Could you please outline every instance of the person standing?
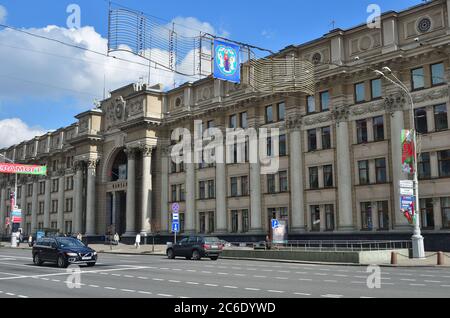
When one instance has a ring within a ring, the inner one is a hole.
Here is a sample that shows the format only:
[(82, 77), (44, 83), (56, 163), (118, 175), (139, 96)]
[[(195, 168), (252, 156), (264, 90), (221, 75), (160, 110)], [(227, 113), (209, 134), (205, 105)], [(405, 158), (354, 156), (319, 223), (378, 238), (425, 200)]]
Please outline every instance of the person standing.
[(120, 238), (118, 234), (119, 233), (115, 233), (114, 238), (115, 245), (119, 245)]
[(139, 250), (141, 241), (141, 236), (139, 232), (136, 236), (135, 245), (137, 250), (138, 248)]
[(81, 243), (82, 239), (82, 234), (80, 233), (77, 234), (77, 238)]

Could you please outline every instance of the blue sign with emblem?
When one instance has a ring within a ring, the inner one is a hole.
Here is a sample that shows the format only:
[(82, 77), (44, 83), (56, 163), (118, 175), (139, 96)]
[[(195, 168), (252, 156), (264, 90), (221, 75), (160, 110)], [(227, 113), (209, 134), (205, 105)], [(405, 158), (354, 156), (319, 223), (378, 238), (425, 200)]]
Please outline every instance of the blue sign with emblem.
[(272, 219), (272, 229), (276, 229), (280, 226), (280, 222), (276, 219)]
[(175, 233), (179, 233), (180, 231), (180, 224), (177, 222), (173, 222), (172, 225), (172, 232)]
[(237, 45), (222, 41), (218, 40), (214, 40), (214, 78), (232, 82), (236, 83), (240, 83), (241, 79), (241, 74), (240, 47)]

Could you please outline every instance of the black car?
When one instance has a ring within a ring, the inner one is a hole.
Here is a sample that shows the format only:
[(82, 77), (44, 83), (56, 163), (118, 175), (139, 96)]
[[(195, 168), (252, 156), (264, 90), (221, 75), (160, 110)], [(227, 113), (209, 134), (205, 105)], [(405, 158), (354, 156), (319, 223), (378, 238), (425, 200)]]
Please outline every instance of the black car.
[(32, 251), (33, 260), (34, 264), (40, 266), (45, 262), (56, 263), (61, 268), (67, 268), (69, 265), (74, 264), (79, 265), (84, 264), (90, 267), (95, 266), (97, 259), (97, 253), (92, 249), (86, 246), (77, 239), (68, 237), (57, 237), (53, 238), (43, 238), (38, 240), (34, 245)]
[(167, 255), (169, 259), (173, 259), (176, 257), (184, 257), (187, 259), (199, 260), (204, 257), (209, 258), (214, 261), (218, 260), (219, 257), (222, 252), (224, 247), (220, 240), (216, 237), (211, 237), (194, 236), (185, 238), (176, 244), (172, 245), (167, 248)]

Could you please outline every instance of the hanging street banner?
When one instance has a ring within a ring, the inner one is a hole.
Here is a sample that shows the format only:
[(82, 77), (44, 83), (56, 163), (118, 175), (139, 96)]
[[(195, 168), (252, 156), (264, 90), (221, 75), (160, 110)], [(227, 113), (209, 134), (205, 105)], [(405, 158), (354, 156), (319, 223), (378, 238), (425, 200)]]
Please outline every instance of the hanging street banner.
[(215, 39), (214, 44), (214, 78), (232, 82), (236, 83), (240, 83), (241, 79), (241, 74), (240, 47), (237, 45)]
[(415, 153), (414, 134), (414, 130), (402, 130), (401, 138), (402, 146), (402, 172), (411, 175), (415, 174)]
[(402, 196), (401, 199), (401, 210), (408, 222), (413, 225), (416, 217), (415, 208), (415, 197), (413, 196)]
[(22, 210), (18, 209), (17, 210), (13, 210), (11, 213), (12, 223), (21, 223), (22, 221)]
[(47, 175), (47, 166), (30, 165), (14, 164), (4, 163), (0, 163), (0, 173), (12, 174), (29, 175)]

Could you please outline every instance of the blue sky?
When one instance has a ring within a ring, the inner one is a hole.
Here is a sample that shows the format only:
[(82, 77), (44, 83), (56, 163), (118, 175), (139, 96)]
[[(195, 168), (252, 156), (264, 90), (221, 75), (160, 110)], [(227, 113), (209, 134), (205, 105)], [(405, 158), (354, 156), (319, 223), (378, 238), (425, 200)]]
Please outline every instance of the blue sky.
[[(139, 75), (130, 76), (126, 65), (103, 66), (104, 62), (97, 57), (86, 57), (83, 52), (3, 30), (0, 27), (0, 88), (0, 126), (0, 148), (16, 140), (42, 130), (55, 129), (74, 123), (74, 115), (92, 107), (94, 98), (102, 98), (103, 79), (105, 75), (107, 89), (118, 88), (112, 86), (122, 84), (119, 77), (125, 82), (138, 80)], [(345, 29), (365, 22), (368, 16), (367, 8), (370, 3), (378, 4), (383, 12), (391, 10), (398, 11), (420, 3), (420, 0), (343, 0), (339, 1), (327, 0), (305, 1), (281, 0), (276, 1), (254, 0), (224, 2), (175, 0), (167, 1), (115, 0), (121, 4), (170, 21), (176, 17), (196, 28), (205, 26), (219, 34), (227, 34), (232, 39), (277, 51), (291, 44), (300, 44), (319, 37), (331, 30), (333, 19), (336, 27)], [(107, 36), (107, 2), (103, 0), (6, 0), (0, 0), (0, 22), (64, 40), (82, 41), (89, 47), (102, 50)], [(77, 3), (81, 9), (81, 27), (94, 27), (76, 34), (66, 33), (67, 5)], [(18, 127), (11, 119), (19, 119), (23, 125)], [(57, 25), (58, 29), (44, 29), (50, 25)], [(28, 135), (14, 129), (28, 130)], [(192, 22), (189, 17), (195, 18), (199, 23)]]

